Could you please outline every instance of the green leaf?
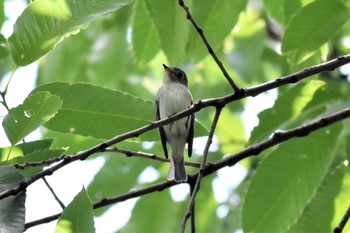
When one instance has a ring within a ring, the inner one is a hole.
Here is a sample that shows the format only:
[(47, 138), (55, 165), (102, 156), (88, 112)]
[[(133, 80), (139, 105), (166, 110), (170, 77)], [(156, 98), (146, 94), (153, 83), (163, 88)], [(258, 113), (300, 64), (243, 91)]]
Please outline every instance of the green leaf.
[(84, 187), (77, 195), (70, 204), (66, 207), (58, 221), (56, 228), (55, 233), (73, 233), (80, 232), (89, 233), (95, 232), (94, 222), (93, 217), (93, 211), (92, 204), (86, 192)]
[[(51, 150), (47, 149), (47, 150), (36, 151), (25, 155), (26, 156), (18, 156), (7, 161), (0, 163), (0, 165), (20, 164), (24, 164), (28, 162), (37, 162), (59, 157), (66, 151), (62, 149)], [(32, 167), (30, 166), (22, 170), (21, 171), (21, 172), (24, 177), (28, 177), (42, 170), (43, 167), (47, 165), (44, 164), (43, 165)]]
[[(100, 139), (108, 139), (120, 134), (133, 130), (148, 124), (154, 120), (154, 104), (150, 101), (144, 100), (124, 92), (108, 89), (87, 84), (77, 83), (73, 84), (57, 82), (39, 86), (32, 92), (44, 91), (48, 91), (57, 95), (62, 99), (63, 104), (57, 115), (44, 125), (44, 126), (53, 131), (89, 136)], [(160, 140), (156, 129), (139, 136), (144, 140), (153, 141)], [(207, 134), (207, 130), (200, 124), (197, 121), (195, 127), (196, 136), (202, 136)]]
[[(225, 154), (232, 154), (238, 151), (243, 149), (245, 145), (245, 136), (243, 123), (241, 118), (237, 115), (227, 109), (223, 109), (220, 116), (220, 120), (217, 125), (215, 133), (216, 137), (217, 136), (220, 143), (220, 150)], [(232, 127), (227, 127), (229, 125)]]
[[(195, 208), (196, 224), (196, 229), (199, 232), (226, 232), (222, 229), (223, 227), (222, 220), (217, 215), (217, 209), (219, 205), (215, 198), (213, 191), (213, 181), (215, 177), (207, 177), (201, 182), (200, 187), (200, 191), (197, 193), (195, 205), (196, 209)], [(179, 214), (181, 219), (185, 213), (186, 208), (182, 208), (181, 212)], [(188, 204), (190, 197), (188, 197), (185, 202)], [(177, 223), (179, 228), (181, 222), (179, 220)], [(187, 229), (191, 228), (187, 224)], [(233, 232), (231, 229), (227, 232)], [(177, 228), (174, 232), (176, 232)], [(200, 211), (205, 210), (207, 211)], [(187, 204), (186, 207), (187, 209)]]
[(332, 227), (331, 223), (335, 213), (335, 199), (340, 190), (341, 184), (344, 177), (345, 173), (348, 168), (343, 165), (343, 161), (336, 157), (336, 162), (331, 166), (327, 174), (321, 184), (317, 189), (313, 197), (305, 207), (302, 214), (296, 223), (290, 228), (288, 232), (332, 232)]
[[(116, 26), (120, 14), (129, 9), (125, 6), (112, 18), (106, 18), (103, 20), (95, 21), (89, 25), (89, 29), (82, 31), (77, 35), (67, 38), (64, 42), (59, 44), (49, 53), (40, 62), (37, 84), (42, 84), (59, 81), (72, 82), (84, 82), (96, 85), (112, 88), (118, 88), (122, 87), (123, 90), (133, 90), (133, 93), (143, 93), (150, 95), (145, 91), (141, 81), (136, 83), (134, 78), (128, 78), (130, 74), (137, 68), (133, 63), (133, 61), (126, 35), (127, 27), (123, 28)], [(137, 77), (143, 81), (145, 77)]]
[[(59, 132), (76, 134), (86, 136), (90, 136), (102, 139), (108, 139), (116, 135), (127, 132), (150, 123), (154, 118), (154, 107), (153, 103), (133, 96), (123, 92), (108, 89), (87, 84), (78, 83), (74, 84), (64, 83), (57, 82), (43, 85), (36, 88), (34, 92), (46, 90), (57, 95), (62, 99), (63, 103), (62, 107), (56, 116), (49, 121), (45, 125), (48, 129)], [(155, 131), (151, 135), (153, 139), (158, 137)]]
[[(347, 166), (343, 169), (347, 169), (343, 179), (341, 189), (336, 198), (335, 199), (335, 206), (334, 210), (336, 210), (334, 214), (334, 219), (333, 217), (332, 225), (333, 229), (337, 226), (341, 220), (348, 209), (349, 206), (344, 204), (349, 202), (350, 184), (350, 176), (349, 167)], [(350, 225), (346, 224), (344, 229), (343, 232), (349, 232), (350, 230)]]
[(246, 196), (245, 203), (243, 209), (243, 228), (244, 232), (284, 232), (290, 228), (291, 224), (297, 221), (301, 216), (303, 212), (315, 195), (315, 191), (320, 187), (324, 178), (328, 172), (334, 158), (334, 153), (341, 130), (341, 124), (337, 124), (315, 132), (307, 137), (290, 140), (281, 145), (274, 151), (268, 155), (259, 166), (252, 180)]
[(28, 142), (22, 143), (15, 146), (19, 147), (22, 150), (24, 154), (28, 154), (36, 151), (40, 151), (44, 150), (49, 149), (53, 142), (53, 139), (43, 139), (41, 140), (40, 140)]
[[(290, 1), (286, 0), (288, 1), (283, 1), (284, 9), (283, 7), (284, 13), (284, 25), (287, 25), (301, 7), (302, 9), (303, 5), (303, 1), (304, 2), (306, 1), (300, 0)], [(307, 3), (304, 3), (305, 4)]]
[(14, 31), (9, 39), (9, 43), (12, 57), (17, 65), (27, 65), (38, 59), (51, 50), (61, 41), (72, 34), (78, 33), (80, 29), (85, 29), (90, 22), (97, 19), (106, 13), (117, 10), (126, 5), (130, 4), (132, 0), (117, 0), (113, 1), (103, 0), (97, 0), (93, 1), (87, 0), (56, 0), (52, 1), (40, 0), (36, 0), (29, 5), (18, 18), (14, 27)]
[[(230, 0), (211, 0), (204, 3), (200, 0), (194, 0), (191, 8), (190, 8), (193, 13), (193, 17), (197, 23), (202, 29), (205, 35), (208, 40), (214, 51), (216, 51), (223, 47), (223, 43), (224, 39), (228, 36), (237, 22), (240, 14), (245, 8), (247, 4), (247, 0), (238, 0), (234, 1)], [(188, 48), (188, 54), (191, 55), (196, 62), (199, 61), (209, 54), (208, 51), (197, 32), (196, 30), (191, 30), (189, 43)]]
[(282, 42), (282, 51), (284, 55), (287, 55), (290, 61), (296, 63), (300, 63), (313, 55), (315, 51), (332, 38), (345, 23), (349, 18), (349, 9), (341, 2), (337, 0), (333, 0), (331, 1), (315, 1), (307, 5), (300, 10), (291, 21), (286, 30)]
[[(25, 220), (25, 204), (26, 194), (24, 190), (15, 196), (11, 196), (0, 200), (0, 232), (4, 232), (19, 233), (23, 232)], [(0, 193), (1, 193), (18, 185), (19, 183), (24, 181), (23, 177), (18, 170), (11, 166), (0, 166)]]
[(0, 162), (6, 161), (8, 157), (10, 159), (11, 159), (16, 157), (25, 155), (36, 151), (40, 151), (44, 150), (49, 149), (53, 141), (53, 139), (45, 139), (41, 140), (22, 143), (14, 146), (2, 148), (0, 148)]
[(40, 92), (29, 96), (25, 99), (23, 104), (16, 107), (10, 110), (3, 120), (2, 124), (5, 130), (7, 136), (12, 145), (17, 143), (30, 133), (46, 122), (55, 115), (60, 108), (62, 103), (60, 99), (48, 92)]
[(237, 73), (239, 77), (247, 82), (255, 83), (257, 79), (261, 82), (266, 80), (261, 80), (263, 76), (262, 70), (262, 66), (255, 65), (261, 62), (265, 44), (266, 38), (266, 33), (264, 28), (265, 24), (259, 17), (261, 16), (256, 12), (248, 9), (245, 13), (240, 16), (238, 24), (240, 26), (234, 31), (232, 43), (235, 45), (230, 56), (232, 61), (232, 69)]
[[(8, 57), (9, 53), (6, 43), (6, 40), (2, 34), (0, 34), (0, 61), (3, 60)], [(0, 7), (1, 9), (1, 5)]]
[[(250, 143), (253, 144), (258, 142), (266, 138), (274, 132), (277, 128), (285, 129), (287, 123), (300, 116), (307, 104), (311, 102), (313, 98), (315, 93), (320, 89), (325, 86), (325, 82), (316, 80), (313, 81), (302, 83), (288, 90), (279, 97), (272, 108), (265, 110), (258, 114), (259, 120), (259, 125), (255, 127), (251, 134)], [(273, 121), (270, 119), (274, 119)]]
[(180, 8), (177, 1), (169, 0), (146, 0), (146, 5), (149, 10), (151, 16), (158, 33), (162, 49), (166, 55), (169, 62), (173, 66), (179, 65), (184, 60), (187, 43), (189, 39), (189, 25), (185, 16), (185, 14), (181, 7)]
[[(105, 163), (98, 173), (94, 176), (93, 180), (89, 185), (87, 189), (88, 194), (91, 198), (92, 202), (96, 202), (101, 200), (102, 198), (115, 196), (116, 195), (127, 192), (137, 185), (137, 179), (141, 173), (150, 162), (149, 161), (135, 158), (135, 160), (120, 155), (114, 154), (105, 156)], [(95, 211), (95, 215), (100, 216), (107, 208), (102, 208)], [(101, 183), (108, 184), (114, 184), (112, 185), (101, 185)]]
[(280, 23), (283, 23), (284, 21), (284, 6), (283, 8), (285, 1), (283, 0), (264, 0), (264, 5), (268, 12), (274, 19)]
[(66, 150), (65, 154), (72, 154), (87, 149), (103, 142), (104, 140), (92, 138), (93, 137), (86, 137), (74, 134), (64, 133), (55, 132), (50, 130), (48, 130), (43, 133), (43, 137), (53, 138), (55, 139), (52, 145), (52, 148), (63, 148)]
[(187, 202), (176, 203), (172, 200), (168, 191), (161, 192), (157, 192), (150, 195), (146, 195), (141, 198), (137, 203), (132, 212), (132, 216), (127, 225), (118, 232), (124, 233), (133, 232), (178, 232), (181, 224), (182, 216), (187, 206)]
[(160, 42), (157, 33), (156, 28), (146, 5), (145, 1), (135, 1), (134, 6), (132, 20), (132, 49), (135, 57), (139, 64), (145, 65), (156, 55), (159, 50), (160, 46)]

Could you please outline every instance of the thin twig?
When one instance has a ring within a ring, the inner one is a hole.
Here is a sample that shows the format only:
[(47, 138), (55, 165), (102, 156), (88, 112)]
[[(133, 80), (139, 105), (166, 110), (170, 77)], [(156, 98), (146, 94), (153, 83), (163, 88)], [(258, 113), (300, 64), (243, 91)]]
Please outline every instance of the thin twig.
[(185, 4), (183, 0), (178, 0), (179, 4), (184, 10), (186, 14), (187, 19), (190, 21), (198, 33), (209, 52), (215, 61), (222, 72), (224, 76), (227, 80), (236, 93), (240, 91), (240, 90), (228, 73), (220, 60), (212, 48), (204, 34), (203, 30), (199, 27), (193, 18), (190, 12), (188, 7)]
[[(191, 211), (191, 233), (195, 233), (196, 229), (195, 222), (195, 200), (194, 200)], [(195, 184), (190, 184), (190, 195), (192, 196), (194, 192), (194, 190)]]
[(42, 179), (49, 190), (54, 197), (55, 199), (61, 207), (63, 209), (65, 209), (65, 205), (63, 203), (58, 197), (53, 189), (44, 176)]
[[(111, 152), (123, 154), (128, 157), (139, 157), (154, 160), (158, 161), (163, 162), (169, 163), (171, 161), (168, 159), (157, 156), (154, 154), (147, 153), (141, 152), (136, 152), (125, 150), (119, 149), (115, 147), (113, 148), (107, 148), (106, 147), (105, 152)], [(200, 164), (198, 163), (185, 161), (185, 165), (197, 168), (200, 168)]]
[(202, 179), (205, 169), (208, 154), (210, 146), (212, 142), (212, 138), (213, 138), (217, 123), (219, 119), (221, 112), (223, 106), (216, 108), (216, 111), (212, 124), (207, 141), (203, 154), (203, 159), (202, 161), (200, 170), (198, 174), (194, 188), (193, 188), (189, 204), (181, 225), (181, 232), (184, 233), (186, 227), (186, 223), (188, 219), (192, 214), (192, 211), (194, 208), (195, 199), (196, 195), (200, 188), (201, 179)]
[[(206, 166), (203, 173), (203, 177), (205, 177), (216, 172), (224, 167), (231, 166), (246, 158), (253, 156), (258, 156), (263, 151), (290, 139), (297, 137), (304, 137), (317, 130), (328, 126), (334, 123), (350, 118), (350, 108), (348, 108), (318, 120), (289, 130), (283, 131), (275, 132), (272, 137), (251, 146), (233, 155), (228, 156), (214, 163), (208, 164)], [(143, 189), (131, 191), (122, 195), (110, 198), (105, 198), (100, 201), (93, 204), (93, 208), (96, 209), (120, 202), (152, 193), (162, 191), (167, 188), (180, 184), (173, 181), (168, 181), (150, 186)], [(52, 221), (59, 218), (60, 214), (50, 216), (31, 222), (25, 224), (26, 229), (34, 226)], [(189, 183), (196, 179), (200, 172), (200, 171), (194, 174), (188, 176), (188, 183)]]
[(337, 227), (336, 226), (333, 232), (336, 233), (341, 233), (343, 231), (346, 224), (350, 217), (350, 205), (349, 207), (345, 213), (343, 217), (339, 223)]
[(70, 163), (77, 160), (83, 160), (96, 153), (103, 152), (108, 147), (130, 138), (137, 137), (144, 133), (180, 119), (210, 106), (218, 107), (244, 98), (250, 96), (255, 96), (275, 88), (291, 83), (295, 83), (305, 78), (321, 72), (333, 70), (345, 64), (350, 63), (350, 55), (345, 55), (319, 65), (313, 66), (302, 70), (293, 74), (247, 89), (242, 92), (237, 92), (226, 96), (198, 101), (189, 108), (170, 117), (162, 120), (156, 121), (137, 129), (124, 133), (102, 143), (85, 150), (69, 156), (65, 156), (63, 160), (57, 164), (30, 177), (27, 180), (12, 188), (4, 191), (0, 193), (0, 200), (6, 197), (17, 194), (39, 179), (45, 176), (51, 175), (56, 171)]

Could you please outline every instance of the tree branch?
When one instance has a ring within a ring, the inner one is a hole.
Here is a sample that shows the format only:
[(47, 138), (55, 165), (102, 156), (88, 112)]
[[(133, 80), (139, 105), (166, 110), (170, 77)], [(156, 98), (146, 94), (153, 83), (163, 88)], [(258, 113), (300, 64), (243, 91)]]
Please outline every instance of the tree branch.
[(61, 156), (53, 158), (52, 158), (45, 160), (34, 162), (27, 162), (23, 164), (14, 164), (13, 166), (18, 169), (25, 169), (27, 167), (31, 167), (44, 166), (44, 165), (48, 166), (56, 162), (58, 162), (62, 160), (66, 157), (65, 155), (61, 155)]
[(317, 130), (328, 126), (334, 123), (350, 118), (350, 108), (348, 108), (338, 112), (310, 123), (301, 125), (301, 126), (288, 130), (275, 132), (270, 138), (263, 141), (257, 144), (251, 146), (233, 155), (227, 157), (217, 162), (208, 165), (205, 170), (204, 175), (208, 175), (224, 167), (228, 166), (232, 166), (244, 159), (251, 156), (256, 156), (265, 150), (283, 142), (291, 139), (297, 137), (304, 137)]
[(194, 186), (190, 184), (193, 189), (192, 189), (190, 201), (186, 212), (183, 219), (181, 226), (181, 232), (184, 233), (186, 227), (186, 223), (189, 217), (193, 214), (192, 211), (194, 210), (195, 200), (196, 195), (200, 188), (201, 179), (202, 179), (206, 164), (208, 154), (210, 146), (212, 142), (212, 138), (213, 138), (217, 123), (219, 119), (221, 112), (223, 106), (221, 107), (216, 108), (216, 113), (213, 120), (212, 124), (207, 141), (203, 154), (203, 157), (200, 170), (197, 176), (197, 178)]
[(198, 33), (209, 52), (222, 72), (224, 76), (236, 93), (241, 91), (235, 83), (228, 73), (220, 60), (215, 53), (204, 34), (203, 30), (200, 28), (194, 20), (190, 12), (188, 7), (185, 4), (183, 0), (179, 0), (179, 5), (182, 7), (186, 14), (187, 19), (191, 22), (195, 29)]
[(343, 230), (346, 224), (350, 217), (350, 205), (349, 207), (345, 213), (343, 217), (337, 227), (336, 226), (333, 232), (336, 233), (341, 233)]
[[(288, 130), (275, 132), (273, 136), (259, 143), (252, 145), (238, 153), (228, 156), (216, 162), (206, 165), (203, 171), (202, 170), (189, 176), (188, 183), (189, 183), (196, 179), (199, 174), (203, 172), (203, 177), (205, 177), (212, 174), (226, 166), (232, 166), (244, 159), (253, 156), (258, 156), (263, 151), (290, 139), (298, 137), (304, 137), (317, 130), (323, 128), (340, 121), (350, 118), (350, 108), (348, 108), (313, 122)], [(143, 189), (131, 191), (122, 195), (110, 198), (105, 198), (100, 201), (93, 204), (93, 208), (95, 209), (120, 202), (152, 193), (161, 191), (168, 188), (180, 184), (173, 181), (168, 181), (147, 187)], [(31, 222), (25, 224), (25, 229), (41, 224), (49, 222), (59, 218), (60, 214), (56, 214), (48, 217)]]
[(170, 117), (162, 120), (156, 121), (137, 129), (124, 133), (102, 143), (80, 152), (67, 156), (65, 156), (63, 160), (55, 165), (30, 177), (25, 181), (10, 189), (4, 191), (0, 193), (0, 200), (11, 195), (16, 195), (34, 182), (41, 178), (52, 174), (59, 169), (72, 162), (78, 160), (84, 160), (95, 153), (104, 152), (106, 148), (130, 138), (137, 137), (146, 132), (159, 127), (170, 123), (189, 115), (211, 106), (218, 107), (244, 98), (249, 96), (253, 97), (270, 90), (290, 83), (295, 83), (305, 78), (324, 71), (330, 71), (350, 62), (350, 55), (346, 55), (318, 65), (307, 68), (292, 74), (254, 87), (245, 89), (242, 91), (231, 94), (226, 96), (198, 101), (189, 108)]
[(62, 201), (59, 198), (56, 194), (51, 186), (48, 182), (44, 176), (43, 178), (42, 178), (45, 184), (55, 199), (61, 207), (63, 209), (65, 209), (66, 208)]

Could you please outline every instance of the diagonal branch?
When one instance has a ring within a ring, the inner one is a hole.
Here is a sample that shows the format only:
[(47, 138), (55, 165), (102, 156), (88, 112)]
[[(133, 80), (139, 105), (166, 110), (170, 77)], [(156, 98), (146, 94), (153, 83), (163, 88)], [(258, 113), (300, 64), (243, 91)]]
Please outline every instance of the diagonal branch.
[[(346, 119), (350, 118), (350, 108), (348, 108), (313, 122), (288, 130), (275, 132), (272, 137), (253, 145), (233, 155), (228, 156), (214, 163), (208, 164), (205, 167), (203, 173), (203, 177), (210, 175), (223, 168), (223, 167), (232, 166), (244, 159), (253, 156), (257, 156), (265, 150), (293, 138), (300, 137), (304, 137), (317, 130)], [(131, 199), (152, 193), (161, 191), (168, 188), (180, 184), (173, 181), (168, 181), (153, 185), (143, 189), (131, 191), (122, 195), (110, 198), (105, 198), (100, 201), (93, 204), (93, 208), (95, 209)], [(31, 222), (25, 224), (26, 229), (34, 226), (52, 221), (59, 218), (60, 214), (56, 214), (48, 217)], [(188, 182), (195, 179), (201, 171), (189, 176)]]
[(209, 134), (207, 142), (203, 153), (203, 159), (201, 165), (201, 167), (196, 180), (195, 184), (191, 193), (191, 196), (189, 204), (181, 225), (181, 232), (184, 233), (186, 227), (186, 223), (189, 217), (192, 216), (194, 210), (195, 200), (196, 195), (200, 188), (201, 179), (202, 179), (206, 164), (208, 154), (210, 146), (211, 145), (214, 134), (221, 112), (223, 106), (221, 107), (216, 108), (216, 111), (212, 124)]
[(215, 61), (222, 72), (224, 76), (227, 80), (235, 92), (240, 92), (240, 90), (228, 73), (220, 60), (212, 48), (204, 34), (203, 30), (200, 28), (194, 20), (190, 12), (188, 7), (185, 4), (183, 0), (179, 0), (179, 5), (182, 7), (186, 14), (187, 19), (190, 21), (198, 33), (202, 40), (208, 50), (208, 51)]
[(45, 184), (55, 199), (61, 207), (63, 209), (67, 208), (66, 207), (64, 204), (59, 198), (51, 186), (48, 182), (44, 176), (43, 178), (42, 178)]
[(343, 217), (337, 227), (334, 227), (336, 228), (332, 231), (335, 233), (341, 233), (344, 229), (344, 228), (350, 217), (350, 205), (349, 207), (345, 213)]
[(55, 165), (30, 177), (25, 181), (10, 189), (4, 191), (0, 193), (0, 200), (6, 197), (17, 194), (39, 179), (52, 174), (59, 169), (76, 160), (84, 160), (95, 153), (104, 152), (106, 148), (130, 138), (137, 137), (146, 132), (175, 121), (189, 115), (211, 106), (218, 107), (244, 98), (249, 96), (253, 97), (270, 90), (290, 83), (294, 83), (321, 72), (333, 70), (345, 64), (350, 63), (350, 54), (348, 55), (342, 56), (327, 62), (307, 68), (295, 73), (251, 88), (244, 89), (243, 91), (234, 93), (226, 96), (198, 101), (189, 108), (170, 117), (162, 120), (156, 121), (137, 129), (124, 133), (102, 143), (80, 152), (64, 157), (64, 159)]
[(304, 124), (298, 127), (288, 130), (275, 132), (270, 138), (263, 141), (257, 144), (251, 146), (233, 155), (227, 157), (217, 162), (208, 165), (205, 171), (205, 175), (208, 175), (224, 167), (228, 166), (232, 166), (244, 159), (251, 156), (256, 156), (267, 149), (279, 144), (290, 139), (298, 137), (304, 137), (317, 130), (323, 128), (340, 121), (350, 118), (350, 108), (347, 108), (328, 116), (307, 124)]

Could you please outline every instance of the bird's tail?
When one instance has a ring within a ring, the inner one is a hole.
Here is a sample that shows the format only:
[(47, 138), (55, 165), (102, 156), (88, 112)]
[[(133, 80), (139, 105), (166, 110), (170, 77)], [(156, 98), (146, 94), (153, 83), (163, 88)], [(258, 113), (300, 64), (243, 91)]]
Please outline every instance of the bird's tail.
[(187, 180), (187, 176), (186, 172), (185, 167), (183, 156), (182, 155), (182, 159), (178, 161), (173, 159), (173, 156), (171, 156), (171, 161), (167, 179), (170, 180), (174, 180), (177, 182), (186, 182)]

